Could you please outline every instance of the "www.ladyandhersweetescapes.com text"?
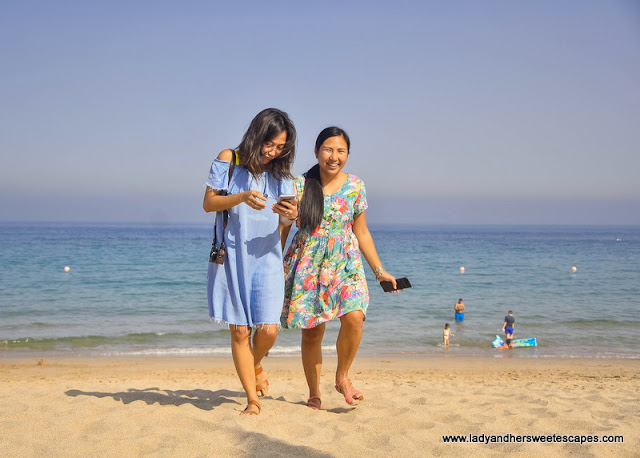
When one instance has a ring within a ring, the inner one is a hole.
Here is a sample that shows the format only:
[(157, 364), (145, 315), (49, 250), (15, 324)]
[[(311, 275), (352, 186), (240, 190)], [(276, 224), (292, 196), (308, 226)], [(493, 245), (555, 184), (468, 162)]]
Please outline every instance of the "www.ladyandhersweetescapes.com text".
[(470, 433), (467, 435), (442, 435), (442, 441), (446, 443), (482, 443), (486, 444), (501, 443), (573, 443), (582, 445), (588, 443), (623, 443), (625, 438), (621, 435), (588, 435), (558, 434), (536, 435), (516, 435), (508, 433), (503, 435), (476, 434)]

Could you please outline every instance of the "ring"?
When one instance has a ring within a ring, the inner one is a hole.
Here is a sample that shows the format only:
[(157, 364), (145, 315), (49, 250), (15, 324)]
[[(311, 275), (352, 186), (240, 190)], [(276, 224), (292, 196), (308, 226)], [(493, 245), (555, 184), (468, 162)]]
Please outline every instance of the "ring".
[(288, 209), (286, 212), (285, 210), (285, 214), (288, 215), (289, 213)]

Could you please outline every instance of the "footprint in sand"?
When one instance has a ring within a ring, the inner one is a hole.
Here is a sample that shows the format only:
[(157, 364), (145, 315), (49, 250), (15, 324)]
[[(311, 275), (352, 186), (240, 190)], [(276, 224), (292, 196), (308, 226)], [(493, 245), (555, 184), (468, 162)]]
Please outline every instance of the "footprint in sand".
[(427, 403), (427, 399), (423, 397), (422, 397), (415, 399), (413, 402), (413, 404), (420, 405), (426, 405)]

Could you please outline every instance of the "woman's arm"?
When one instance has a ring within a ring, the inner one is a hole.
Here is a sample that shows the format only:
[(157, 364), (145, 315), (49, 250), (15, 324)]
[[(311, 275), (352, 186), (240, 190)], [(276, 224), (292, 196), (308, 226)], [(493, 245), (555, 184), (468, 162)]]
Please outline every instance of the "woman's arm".
[[(354, 217), (353, 231), (358, 241), (360, 250), (374, 273), (375, 273), (376, 269), (383, 267), (379, 258), (371, 235), (368, 229), (366, 221), (365, 213), (364, 211)], [(395, 278), (383, 269), (378, 272), (377, 281), (391, 281), (395, 290), (397, 286)]]
[[(226, 210), (239, 204), (244, 202), (250, 205), (248, 201), (252, 196), (248, 193), (252, 192), (250, 191), (224, 196), (220, 196), (220, 191), (215, 191), (208, 187), (204, 194), (203, 208), (205, 212), (220, 211)], [(260, 194), (257, 190), (255, 194)], [(256, 203), (257, 199), (253, 199)], [(262, 208), (266, 206), (265, 204)]]
[[(223, 196), (220, 191), (214, 190), (208, 187), (204, 195), (203, 206), (204, 212), (221, 211), (226, 210), (243, 202), (257, 210), (263, 210), (266, 206), (265, 202), (266, 198), (260, 192), (251, 190), (239, 193)], [(232, 161), (232, 151), (228, 149), (221, 152), (218, 156), (218, 160), (228, 161)]]
[(286, 241), (290, 232), (291, 227), (298, 217), (297, 201), (289, 202), (284, 201), (280, 204), (275, 204), (271, 207), (275, 213), (279, 214), (279, 225), (283, 253), (285, 250)]
[[(286, 241), (290, 232), (291, 226), (297, 221), (299, 209), (298, 206), (298, 198), (291, 200), (280, 200), (272, 206), (272, 212), (279, 214), (279, 226), (281, 238), (282, 250), (285, 251)], [(293, 194), (298, 196), (298, 191), (294, 182), (293, 189)]]
[(283, 224), (283, 219), (281, 216), (279, 225), (281, 238), (282, 251), (284, 252), (286, 243), (293, 221), (291, 221), (287, 220), (287, 222)]

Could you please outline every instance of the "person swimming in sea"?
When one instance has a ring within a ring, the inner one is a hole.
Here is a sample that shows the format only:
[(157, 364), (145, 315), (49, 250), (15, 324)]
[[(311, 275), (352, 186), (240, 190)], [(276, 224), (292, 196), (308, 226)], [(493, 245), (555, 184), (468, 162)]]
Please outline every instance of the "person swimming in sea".
[(443, 331), (443, 343), (444, 347), (449, 345), (449, 340), (450, 336), (456, 336), (451, 331), (449, 323), (446, 323), (444, 328)]
[(457, 322), (461, 322), (464, 320), (464, 316), (465, 306), (461, 297), (458, 302), (454, 305), (455, 315), (455, 321)]

